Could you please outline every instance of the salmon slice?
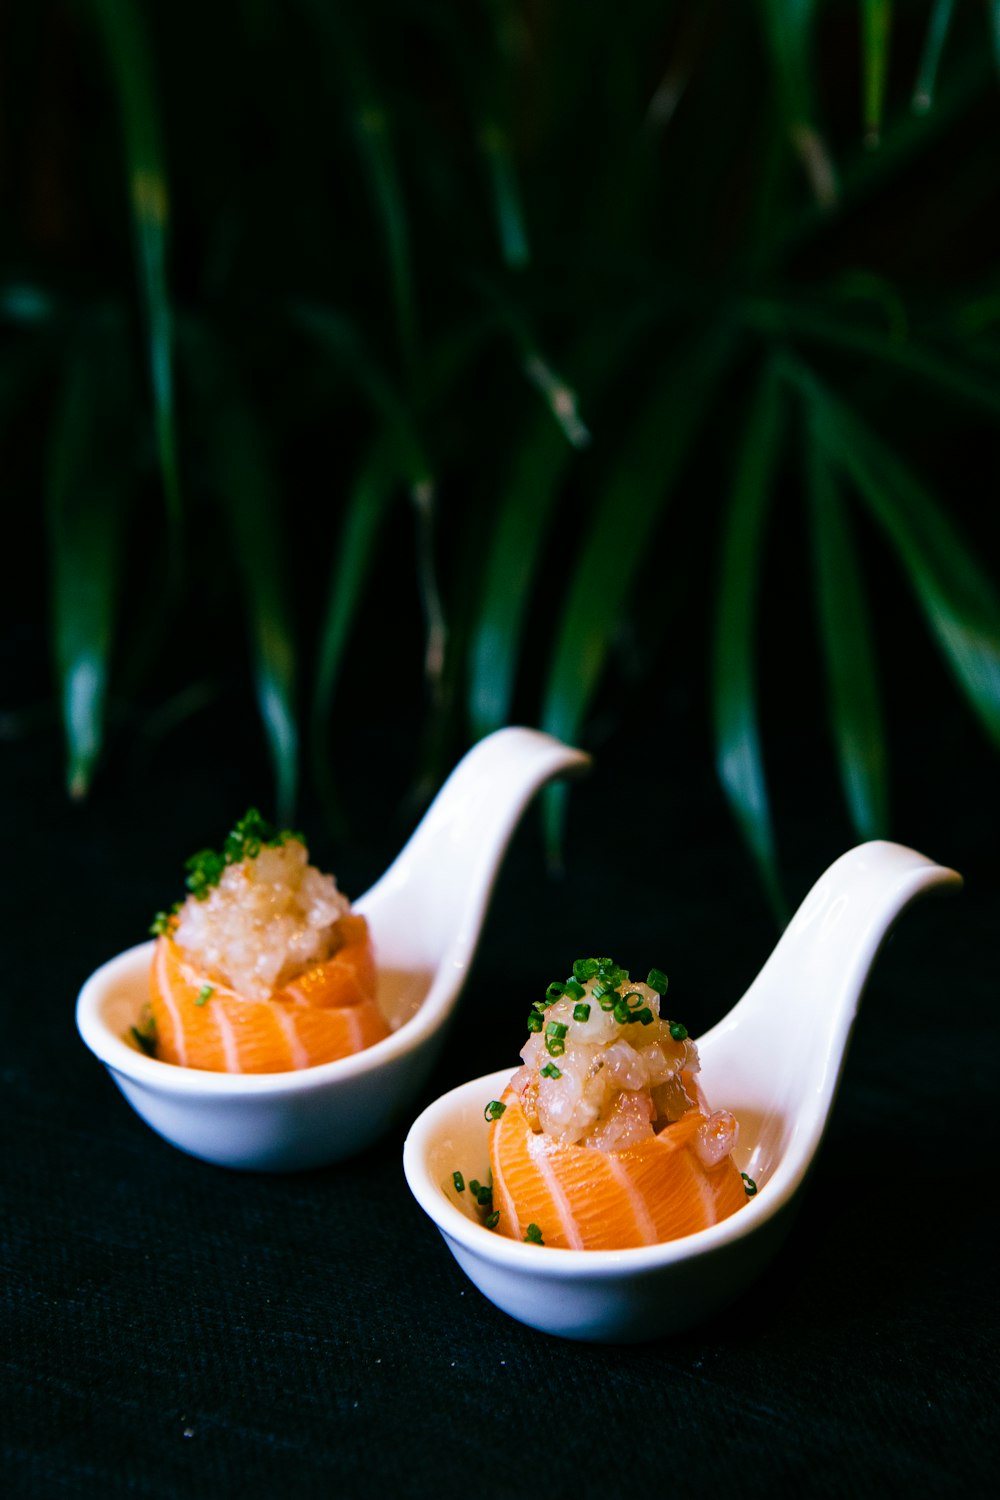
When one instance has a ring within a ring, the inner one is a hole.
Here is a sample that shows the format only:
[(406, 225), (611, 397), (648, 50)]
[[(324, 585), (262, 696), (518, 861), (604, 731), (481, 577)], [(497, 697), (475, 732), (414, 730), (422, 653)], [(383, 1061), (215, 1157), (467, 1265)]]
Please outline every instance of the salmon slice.
[(490, 1158), (493, 1177), (493, 1207), (499, 1214), (497, 1232), (523, 1241), (529, 1224), (537, 1224), (546, 1247), (615, 1250), (660, 1243), (695, 1232), (728, 1217), (747, 1202), (742, 1177), (729, 1155), (713, 1167), (704, 1166), (693, 1147), (707, 1116), (700, 1108), (691, 1109), (657, 1135), (615, 1153), (563, 1142), (532, 1131), (516, 1093), (509, 1087), (501, 1098), (506, 1110), (490, 1126)]
[(289, 1071), (352, 1055), (389, 1035), (389, 1028), (375, 1001), (375, 962), (367, 924), (362, 916), (344, 916), (337, 925), (346, 940), (331, 958), (308, 969), (268, 1000), (250, 1000), (209, 976), (168, 933), (157, 940), (150, 976), (151, 1009), (155, 1027), (157, 1058), (191, 1068), (238, 1073), (269, 1073)]

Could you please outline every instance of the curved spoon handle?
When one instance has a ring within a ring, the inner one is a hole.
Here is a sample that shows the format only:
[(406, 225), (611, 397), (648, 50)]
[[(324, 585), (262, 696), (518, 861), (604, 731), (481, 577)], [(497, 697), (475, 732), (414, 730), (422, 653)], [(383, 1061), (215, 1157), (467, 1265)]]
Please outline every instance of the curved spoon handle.
[(434, 968), (452, 946), (469, 953), (476, 940), (487, 902), (508, 843), (529, 800), (543, 784), (558, 775), (586, 769), (591, 757), (546, 734), (529, 728), (509, 727), (495, 732), (475, 745), (452, 772), (401, 853), (374, 886), (356, 904), (356, 908), (378, 924), (380, 957), (389, 964), (401, 957), (411, 964), (417, 959)]
[(815, 1108), (830, 1106), (866, 979), (897, 916), (917, 897), (936, 888), (960, 888), (963, 877), (911, 849), (885, 841), (871, 841), (848, 851), (830, 866), (808, 894), (752, 986), (727, 1017), (702, 1039), (727, 1055), (727, 1064), (752, 1089), (773, 1088), (776, 1078), (785, 1078), (788, 1088), (809, 1094)]

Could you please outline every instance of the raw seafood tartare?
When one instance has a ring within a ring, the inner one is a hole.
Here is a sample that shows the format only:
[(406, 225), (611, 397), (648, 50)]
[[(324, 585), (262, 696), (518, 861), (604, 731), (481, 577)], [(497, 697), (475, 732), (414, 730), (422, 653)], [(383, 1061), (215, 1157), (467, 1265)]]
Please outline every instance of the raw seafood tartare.
[(289, 830), (276, 830), (251, 808), (230, 832), (221, 851), (203, 850), (186, 862), (188, 897), (157, 917), (152, 929), (157, 938), (151, 969), (149, 1008), (132, 1036), (144, 1050), (163, 1061), (200, 1069), (241, 1073), (284, 1072), (334, 1060), (364, 1049), (388, 1035), (389, 1028), (377, 1005), (375, 960), (366, 920), (355, 914), (333, 878), (310, 865), (304, 837)]
[(531, 1012), (522, 1063), (501, 1098), (488, 1103), (491, 1184), (470, 1184), (491, 1228), (508, 1237), (554, 1247), (585, 1249), (620, 1249), (669, 1241), (716, 1223), (737, 1211), (757, 1189), (731, 1159), (739, 1128), (731, 1111), (710, 1109), (696, 1079), (700, 1066), (696, 1047), (683, 1025), (660, 1016), (660, 1004), (668, 982), (662, 972), (653, 968), (641, 983), (608, 958), (578, 960), (568, 981), (553, 983)]

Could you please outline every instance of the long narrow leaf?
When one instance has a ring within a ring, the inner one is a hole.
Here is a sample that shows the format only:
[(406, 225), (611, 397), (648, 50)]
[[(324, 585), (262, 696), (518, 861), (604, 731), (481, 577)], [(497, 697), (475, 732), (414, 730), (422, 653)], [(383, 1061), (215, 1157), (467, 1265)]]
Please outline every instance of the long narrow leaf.
[(866, 144), (872, 147), (879, 145), (881, 135), (888, 64), (892, 11), (892, 0), (860, 0), (861, 9), (862, 59), (864, 127)]
[(208, 464), (213, 491), (227, 518), (236, 561), (243, 583), (258, 705), (274, 769), (277, 819), (286, 823), (293, 818), (297, 794), (299, 761), (299, 733), (295, 705), (297, 663), (276, 488), (258, 419), (241, 392), (215, 340), (203, 326), (186, 323), (182, 330), (181, 349), (189, 366), (192, 389), (199, 402), (208, 448)]
[(361, 331), (354, 322), (338, 309), (302, 303), (292, 309), (293, 322), (333, 358), (343, 375), (363, 391), (384, 422), (392, 428), (398, 454), (398, 464), (413, 489), (430, 481), (431, 470), (414, 421), (392, 382), (368, 347)]
[(68, 367), (50, 435), (46, 493), (51, 569), (51, 626), (67, 754), (67, 787), (74, 799), (86, 795), (101, 751), (113, 630), (120, 579), (118, 567), (131, 453), (124, 428), (130, 413), (122, 320), (111, 313), (101, 314), (83, 328)]
[(773, 372), (769, 369), (761, 379), (744, 433), (725, 522), (719, 575), (712, 672), (712, 684), (717, 770), (723, 788), (745, 840), (760, 871), (776, 916), (782, 921), (786, 913), (778, 871), (776, 847), (765, 774), (758, 721), (755, 658), (756, 623), (762, 566), (763, 536), (772, 493), (784, 422), (780, 388)]
[(1000, 747), (1000, 599), (993, 584), (936, 499), (904, 463), (843, 401), (835, 397), (809, 372), (796, 365), (788, 371), (811, 406), (815, 429), (829, 457), (848, 475), (896, 551), (949, 668), (992, 741)]
[(959, 399), (982, 407), (995, 415), (1000, 415), (1000, 383), (983, 380), (982, 374), (958, 359), (907, 339), (896, 338), (854, 325), (848, 320), (789, 303), (754, 302), (746, 308), (748, 322), (766, 331), (811, 340), (859, 354), (923, 381)]
[(778, 85), (786, 131), (802, 163), (818, 206), (829, 210), (837, 198), (836, 174), (825, 142), (817, 124), (817, 110), (812, 62), (812, 36), (817, 0), (762, 0), (766, 39)]
[(399, 470), (391, 435), (381, 437), (373, 447), (346, 500), (337, 546), (334, 555), (319, 638), (319, 652), (310, 727), (311, 756), (314, 776), (333, 824), (342, 824), (342, 812), (334, 792), (334, 781), (330, 772), (327, 733), (334, 697), (351, 628), (357, 617), (373, 567), (380, 533), (390, 504), (398, 486)]
[(340, 81), (358, 143), (360, 159), (384, 245), (404, 373), (410, 381), (416, 361), (417, 337), (410, 229), (392, 135), (390, 113), (369, 72), (362, 48), (358, 45), (344, 7), (321, 0), (299, 0), (330, 47), (330, 59)]
[(826, 660), (830, 722), (838, 754), (842, 784), (854, 827), (861, 839), (886, 837), (888, 797), (884, 722), (872, 641), (872, 630), (850, 524), (829, 463), (818, 442), (811, 439), (806, 449), (806, 474), (811, 513), (818, 621)]
[[(486, 552), (478, 619), (472, 628), (469, 652), (468, 705), (473, 732), (479, 737), (505, 724), (509, 714), (526, 615), (561, 486), (573, 460), (573, 449), (547, 412), (532, 412), (526, 433), (513, 445), (514, 463), (499, 500), (496, 530)], [(585, 339), (567, 361), (585, 401), (593, 400), (606, 381), (612, 380), (626, 352), (632, 345), (644, 320), (638, 315), (621, 319), (613, 333), (603, 329)]]
[(118, 94), (129, 180), (129, 190), (141, 297), (143, 306), (158, 455), (171, 532), (171, 567), (176, 567), (181, 507), (176, 450), (173, 379), (172, 321), (166, 271), (169, 218), (169, 194), (152, 57), (143, 10), (132, 0), (89, 0)]
[(922, 113), (930, 109), (933, 102), (942, 52), (953, 17), (954, 0), (935, 0), (923, 49), (912, 101), (913, 110)]
[[(665, 513), (681, 470), (723, 370), (730, 347), (729, 329), (713, 328), (687, 356), (673, 364), (635, 420), (607, 486), (599, 498), (582, 538), (578, 556), (566, 588), (541, 713), (542, 728), (571, 743), (577, 738), (601, 676), (617, 626), (656, 527)], [(550, 853), (559, 846), (565, 798), (555, 787), (544, 803)]]

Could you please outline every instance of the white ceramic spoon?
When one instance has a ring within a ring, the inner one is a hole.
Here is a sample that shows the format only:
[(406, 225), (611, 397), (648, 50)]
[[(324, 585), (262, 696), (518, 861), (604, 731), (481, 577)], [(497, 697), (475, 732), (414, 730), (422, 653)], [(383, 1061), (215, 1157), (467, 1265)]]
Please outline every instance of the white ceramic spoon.
[(790, 1209), (819, 1147), (834, 1100), (864, 983), (895, 918), (915, 897), (936, 887), (960, 887), (962, 877), (897, 844), (874, 841), (847, 852), (818, 880), (745, 997), (698, 1042), (705, 1093), (713, 1106), (730, 1108), (741, 1122), (736, 1164), (758, 1183), (758, 1192), (735, 1215), (707, 1229), (672, 1242), (615, 1252), (547, 1248), (505, 1239), (483, 1227), (468, 1200), (453, 1189), (452, 1172), (487, 1180), (489, 1162), (484, 1105), (500, 1096), (513, 1071), (510, 1067), (459, 1087), (430, 1106), (412, 1126), (404, 1147), (404, 1170), (412, 1193), (440, 1230), (460, 1266), (491, 1301), (517, 1319), (543, 1331), (577, 1339), (616, 1342), (653, 1338), (676, 1332), (713, 1313), (747, 1287), (776, 1251), (789, 1225)]
[(377, 883), (353, 906), (370, 924), (379, 970), (378, 1002), (394, 1030), (388, 1038), (351, 1057), (293, 1072), (258, 1075), (218, 1073), (177, 1066), (144, 1055), (129, 1037), (146, 1001), (153, 942), (142, 943), (106, 963), (83, 985), (76, 1008), (80, 1034), (142, 1118), (171, 1143), (209, 1162), (244, 1169), (289, 1170), (328, 1164), (362, 1150), (398, 1119), (426, 1081), (468, 972), (492, 889), (511, 836), (529, 800), (546, 781), (590, 764), (587, 755), (535, 730), (508, 727), (478, 743), (457, 766), (401, 853)]

